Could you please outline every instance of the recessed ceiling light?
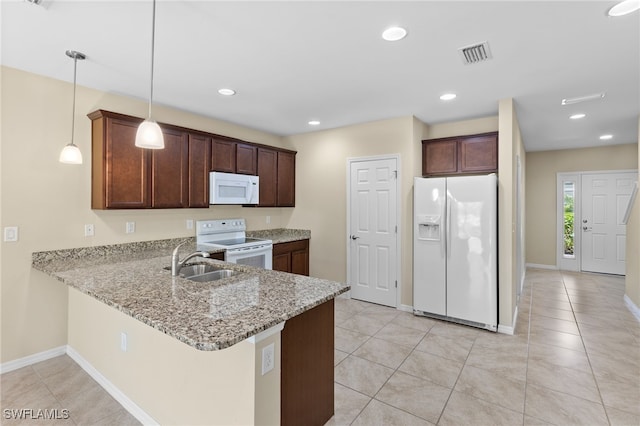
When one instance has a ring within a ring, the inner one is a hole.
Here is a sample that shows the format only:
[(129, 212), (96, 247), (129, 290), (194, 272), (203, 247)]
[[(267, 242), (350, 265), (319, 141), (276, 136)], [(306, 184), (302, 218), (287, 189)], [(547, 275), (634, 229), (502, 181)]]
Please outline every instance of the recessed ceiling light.
[(581, 119), (587, 116), (583, 113), (576, 113), (578, 114), (574, 114), (569, 117), (570, 119), (575, 120)]
[(609, 134), (604, 134), (606, 135), (602, 135), (598, 138), (601, 140), (609, 140), (613, 138), (613, 135)]
[(397, 41), (403, 39), (407, 34), (407, 30), (401, 27), (391, 27), (387, 29), (382, 33), (382, 38), (387, 41)]
[(309, 125), (316, 126), (320, 124), (320, 121), (316, 120), (312, 120), (308, 122)]
[(447, 93), (440, 96), (440, 100), (447, 101), (455, 99), (457, 96), (456, 94), (452, 93)]
[(218, 93), (224, 96), (232, 96), (236, 94), (236, 92), (232, 89), (226, 88), (222, 88), (218, 90)]
[(615, 17), (623, 16), (631, 13), (639, 9), (640, 9), (640, 0), (626, 0), (617, 4), (610, 8), (608, 12), (608, 16)]

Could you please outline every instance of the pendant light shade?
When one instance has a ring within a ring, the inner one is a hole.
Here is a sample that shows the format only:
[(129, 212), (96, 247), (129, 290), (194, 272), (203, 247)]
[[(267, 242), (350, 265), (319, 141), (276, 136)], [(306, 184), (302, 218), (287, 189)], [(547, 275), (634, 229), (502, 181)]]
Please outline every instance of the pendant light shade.
[(142, 148), (153, 149), (164, 149), (164, 140), (162, 131), (159, 126), (151, 117), (153, 94), (154, 53), (155, 47), (155, 22), (156, 0), (153, 0), (152, 25), (151, 50), (151, 62), (150, 85), (149, 110), (148, 119), (142, 122), (139, 126), (136, 135), (135, 146)]
[(80, 150), (74, 143), (68, 143), (62, 150), (59, 157), (59, 162), (67, 164), (82, 164), (83, 162), (82, 155)]
[(71, 142), (64, 147), (60, 154), (59, 159), (60, 162), (66, 164), (83, 164), (82, 155), (80, 150), (74, 143), (75, 112), (76, 90), (76, 80), (77, 60), (83, 60), (87, 57), (80, 52), (68, 50), (64, 53), (69, 57), (74, 59), (74, 70), (73, 93), (72, 115), (71, 138)]
[(140, 148), (155, 149), (164, 149), (164, 140), (162, 131), (159, 125), (155, 121), (145, 120), (139, 126), (136, 133), (135, 145)]

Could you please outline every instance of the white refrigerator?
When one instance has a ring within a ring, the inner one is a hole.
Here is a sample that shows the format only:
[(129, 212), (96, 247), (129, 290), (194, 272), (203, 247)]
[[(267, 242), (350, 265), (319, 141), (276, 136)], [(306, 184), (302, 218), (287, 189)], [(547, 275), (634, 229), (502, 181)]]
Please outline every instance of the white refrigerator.
[(477, 176), (461, 176), (442, 178), (414, 178), (413, 292), (413, 302), (414, 314), (429, 316), (496, 331), (498, 319), (497, 240), (497, 179), (495, 174)]

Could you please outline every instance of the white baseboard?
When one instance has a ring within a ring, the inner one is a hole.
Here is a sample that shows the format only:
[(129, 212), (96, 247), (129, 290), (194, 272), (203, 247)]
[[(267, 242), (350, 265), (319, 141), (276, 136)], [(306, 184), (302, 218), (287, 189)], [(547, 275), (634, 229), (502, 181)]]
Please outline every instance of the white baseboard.
[(497, 332), (503, 334), (514, 335), (518, 317), (518, 306), (515, 307), (513, 319), (512, 326), (507, 326), (499, 324)]
[(159, 423), (150, 416), (141, 408), (136, 404), (125, 394), (105, 377), (77, 352), (71, 347), (67, 345), (67, 354), (104, 389), (133, 416), (144, 425), (159, 425)]
[(0, 374), (2, 374), (15, 370), (65, 354), (67, 346), (61, 346), (56, 348), (55, 348), (31, 355), (15, 360), (4, 363), (0, 365)]
[(409, 305), (400, 304), (397, 308), (398, 310), (406, 312), (413, 313), (413, 307)]
[(550, 270), (557, 270), (559, 269), (557, 265), (536, 264), (533, 263), (526, 263), (525, 267), (526, 266), (528, 268), (545, 269)]
[(640, 321), (640, 308), (634, 304), (634, 303), (625, 293), (624, 298), (625, 304), (626, 304), (631, 313), (635, 316), (638, 321)]

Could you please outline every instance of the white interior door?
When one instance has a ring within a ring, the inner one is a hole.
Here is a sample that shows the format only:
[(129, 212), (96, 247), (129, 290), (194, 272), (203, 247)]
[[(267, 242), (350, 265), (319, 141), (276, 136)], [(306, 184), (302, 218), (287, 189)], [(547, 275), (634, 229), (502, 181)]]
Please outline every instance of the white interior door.
[(625, 259), (626, 227), (623, 223), (623, 218), (630, 198), (634, 183), (637, 179), (637, 172), (623, 172), (621, 173), (605, 173), (583, 174), (581, 183), (582, 195), (582, 216), (580, 222), (575, 224), (575, 229), (579, 227), (581, 234), (581, 267), (582, 271), (625, 275)]
[(351, 288), (351, 297), (370, 302), (396, 307), (397, 301), (397, 188), (397, 158), (384, 158), (386, 159), (350, 160), (349, 201), (349, 282)]

